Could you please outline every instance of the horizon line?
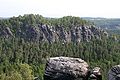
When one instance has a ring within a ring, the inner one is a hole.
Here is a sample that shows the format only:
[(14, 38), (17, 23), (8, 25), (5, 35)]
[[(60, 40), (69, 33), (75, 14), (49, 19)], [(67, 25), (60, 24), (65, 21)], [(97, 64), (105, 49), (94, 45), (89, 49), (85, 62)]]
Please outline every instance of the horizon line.
[(4, 18), (2, 19), (7, 18), (17, 17), (21, 16), (33, 14), (34, 15), (40, 15), (47, 18), (47, 17), (50, 18), (61, 18), (66, 16), (70, 16), (83, 18), (98, 18), (111, 19), (119, 19), (120, 17), (109, 17), (97, 16), (81, 16), (69, 15), (57, 16), (46, 16), (39, 14), (29, 13), (31, 14), (25, 14), (17, 15), (5, 16), (0, 16), (0, 18)]

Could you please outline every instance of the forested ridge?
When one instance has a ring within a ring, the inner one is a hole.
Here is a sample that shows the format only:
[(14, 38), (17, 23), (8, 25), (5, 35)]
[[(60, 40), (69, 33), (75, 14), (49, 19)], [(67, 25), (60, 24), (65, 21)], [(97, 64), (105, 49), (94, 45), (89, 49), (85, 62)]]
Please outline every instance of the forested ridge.
[(98, 18), (100, 17), (96, 18), (88, 17), (84, 17), (82, 18), (88, 21), (93, 22), (96, 26), (101, 28), (107, 30), (108, 33), (111, 34), (120, 34), (120, 19), (118, 18)]
[[(3, 31), (3, 32), (0, 33), (1, 34), (0, 39), (0, 80), (35, 80), (33, 79), (43, 80), (43, 76), (46, 60), (47, 58), (52, 57), (61, 56), (76, 57), (81, 58), (89, 63), (90, 67), (92, 68), (96, 66), (98, 66), (102, 69), (103, 79), (103, 80), (107, 80), (107, 73), (108, 71), (112, 66), (120, 63), (120, 46), (119, 35), (113, 35), (114, 36), (104, 37), (104, 35), (102, 39), (97, 39), (93, 38), (89, 41), (82, 41), (79, 43), (74, 42), (66, 43), (60, 42), (62, 41), (55, 42), (51, 44), (47, 42), (35, 41), (26, 40), (25, 38), (17, 37), (19, 35), (15, 35), (12, 33), (16, 33), (16, 30), (20, 28), (24, 31), (24, 27), (27, 25), (45, 24), (53, 26), (61, 25), (62, 26), (67, 30), (71, 29), (71, 27), (75, 26), (88, 25), (92, 25), (92, 24), (86, 21), (81, 19), (81, 18), (69, 16), (61, 18), (45, 18), (39, 15), (34, 15), (30, 14), (32, 15), (26, 15), (17, 17), (13, 17), (9, 19), (4, 19), (0, 20), (0, 30)], [(11, 31), (11, 34), (6, 34), (8, 33), (4, 32), (4, 28), (4, 26), (6, 31), (6, 27), (9, 27)], [(118, 38), (116, 40), (115, 36)]]

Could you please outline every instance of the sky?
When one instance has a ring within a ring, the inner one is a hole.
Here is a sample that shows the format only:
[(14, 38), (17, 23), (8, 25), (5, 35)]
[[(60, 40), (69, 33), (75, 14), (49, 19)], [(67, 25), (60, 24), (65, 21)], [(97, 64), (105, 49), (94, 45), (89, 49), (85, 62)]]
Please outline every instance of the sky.
[(45, 17), (58, 17), (69, 16), (86, 17), (96, 17), (113, 18), (120, 18), (120, 0), (0, 0), (0, 17), (9, 17), (21, 15), (28, 14), (39, 14)]

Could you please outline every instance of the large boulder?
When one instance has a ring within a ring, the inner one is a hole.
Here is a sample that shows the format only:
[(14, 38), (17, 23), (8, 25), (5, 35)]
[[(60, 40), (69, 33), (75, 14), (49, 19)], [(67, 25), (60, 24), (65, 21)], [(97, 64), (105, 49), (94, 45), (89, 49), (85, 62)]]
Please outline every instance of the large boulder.
[(117, 66), (114, 66), (109, 70), (108, 75), (108, 80), (120, 80), (120, 65), (115, 65)]
[(49, 58), (47, 61), (45, 70), (44, 79), (45, 80), (74, 80), (79, 78), (83, 78), (85, 79), (88, 74), (88, 70), (89, 72), (88, 67), (89, 67), (87, 63), (83, 60), (79, 58), (62, 57), (52, 57), (54, 58)]

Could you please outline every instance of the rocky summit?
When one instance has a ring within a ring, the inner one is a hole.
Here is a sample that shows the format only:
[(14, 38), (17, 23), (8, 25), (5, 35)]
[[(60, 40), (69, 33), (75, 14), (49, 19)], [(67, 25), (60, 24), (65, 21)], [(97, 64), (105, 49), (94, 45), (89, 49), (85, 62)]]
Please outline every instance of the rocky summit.
[(25, 25), (23, 30), (23, 28), (16, 28), (16, 29), (13, 33), (13, 29), (8, 28), (10, 27), (5, 27), (0, 29), (0, 36), (7, 38), (11, 37), (15, 37), (22, 38), (29, 41), (45, 41), (50, 43), (55, 42), (61, 41), (61, 42), (65, 43), (74, 42), (78, 42), (78, 43), (82, 41), (89, 41), (93, 39), (103, 39), (101, 38), (106, 37), (108, 36), (107, 32), (101, 29), (97, 28), (93, 26), (80, 26), (72, 27), (71, 29), (67, 30), (63, 27), (61, 26), (51, 26), (43, 24), (40, 24), (36, 25)]

